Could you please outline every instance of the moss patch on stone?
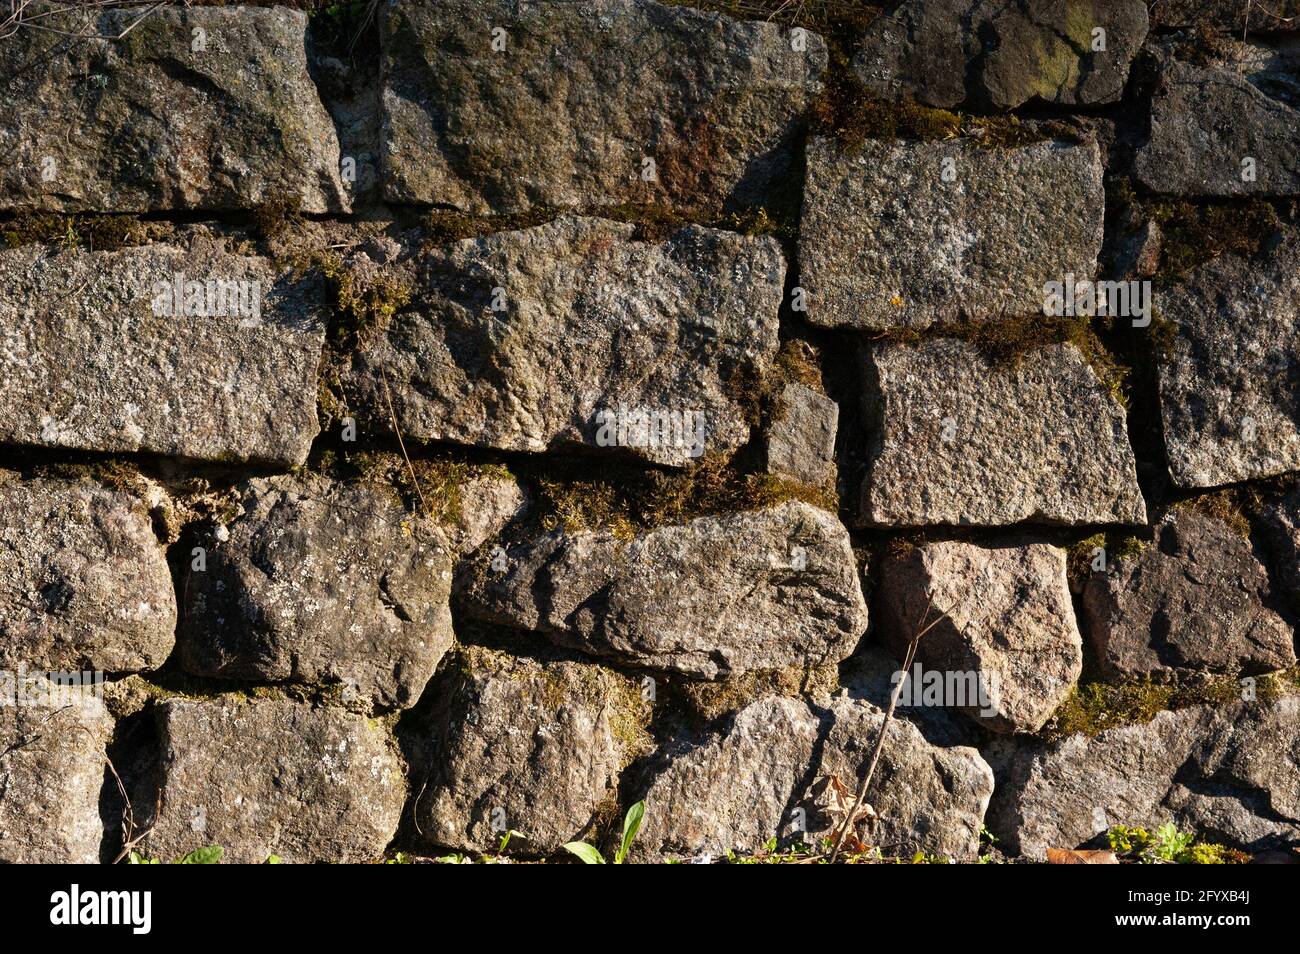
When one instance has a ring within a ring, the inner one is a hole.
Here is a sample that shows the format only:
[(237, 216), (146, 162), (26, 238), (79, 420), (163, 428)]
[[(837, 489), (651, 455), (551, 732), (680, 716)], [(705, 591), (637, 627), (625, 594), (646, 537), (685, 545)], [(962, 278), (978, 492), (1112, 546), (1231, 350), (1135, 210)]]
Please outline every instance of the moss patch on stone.
[[(1118, 683), (1088, 682), (1077, 685), (1040, 732), (1042, 737), (1053, 740), (1076, 734), (1091, 736), (1118, 726), (1150, 722), (1160, 711), (1174, 710), (1200, 705), (1223, 705), (1242, 700), (1243, 688), (1241, 681), (1231, 676), (1212, 676), (1180, 683), (1152, 679), (1132, 680)], [(1295, 692), (1297, 675), (1295, 669), (1253, 678), (1257, 701), (1268, 702)]]
[(538, 480), (537, 507), (543, 529), (550, 531), (606, 530), (625, 540), (659, 526), (682, 524), (695, 518), (769, 507), (791, 500), (801, 500), (835, 514), (839, 503), (828, 489), (808, 487), (765, 474), (742, 474), (724, 457), (707, 455), (691, 469), (676, 473), (656, 472), (630, 474), (616, 483), (591, 479), (562, 480), (545, 477)]
[(166, 240), (174, 233), (174, 227), (171, 223), (141, 220), (138, 216), (122, 214), (87, 214), (21, 213), (0, 222), (0, 240), (6, 248), (15, 248), (30, 244), (47, 245), (67, 251), (85, 250), (108, 251)]
[(837, 664), (813, 667), (793, 667), (771, 670), (754, 670), (713, 682), (687, 681), (674, 684), (671, 689), (674, 700), (691, 716), (703, 723), (709, 723), (738, 710), (763, 697), (771, 695), (810, 699), (825, 704), (839, 686), (839, 672)]

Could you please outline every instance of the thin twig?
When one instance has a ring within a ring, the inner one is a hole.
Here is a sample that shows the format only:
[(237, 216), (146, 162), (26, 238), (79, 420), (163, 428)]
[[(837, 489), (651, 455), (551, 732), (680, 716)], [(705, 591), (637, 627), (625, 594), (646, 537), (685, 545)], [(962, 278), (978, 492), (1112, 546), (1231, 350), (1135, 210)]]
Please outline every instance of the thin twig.
[(412, 462), (407, 452), (395, 412), (385, 371), (381, 366), (380, 371), (393, 430), (417, 493), (426, 514), (432, 516), (432, 511), (428, 505)]
[(866, 771), (860, 782), (849, 810), (839, 828), (830, 857), (830, 862), (834, 864), (864, 800), (875, 772), (896, 707), (911, 668), (921, 638), (944, 619), (943, 612), (927, 625), (924, 625), (934, 603), (930, 601), (917, 625), (919, 629), (909, 642), (902, 668), (903, 678), (899, 679), (893, 691)]

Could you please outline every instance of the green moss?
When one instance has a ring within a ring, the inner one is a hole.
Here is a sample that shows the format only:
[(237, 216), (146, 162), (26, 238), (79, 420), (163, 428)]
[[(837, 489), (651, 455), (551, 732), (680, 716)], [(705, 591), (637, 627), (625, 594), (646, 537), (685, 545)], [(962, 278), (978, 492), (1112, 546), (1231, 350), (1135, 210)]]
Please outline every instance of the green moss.
[(1223, 490), (1199, 495), (1179, 503), (1178, 507), (1194, 511), (1224, 523), (1238, 535), (1249, 541), (1252, 529), (1251, 523), (1246, 514), (1247, 509), (1253, 509), (1259, 502), (1257, 489), (1249, 487), (1224, 489)]
[(300, 224), (302, 219), (300, 198), (296, 196), (286, 196), (273, 199), (261, 205), (254, 210), (253, 219), (256, 228), (264, 238), (270, 239), (280, 236), (287, 230)]
[(678, 683), (672, 689), (675, 700), (696, 719), (708, 724), (765, 696), (777, 695), (795, 698), (803, 697), (825, 702), (839, 686), (838, 665), (831, 664), (817, 667), (793, 667), (771, 670), (754, 670), (717, 681), (695, 681)]
[(880, 339), (914, 343), (933, 338), (955, 338), (972, 344), (994, 365), (1000, 367), (1015, 367), (1029, 351), (1054, 344), (1071, 344), (1078, 350), (1112, 398), (1122, 407), (1127, 407), (1128, 399), (1126, 385), (1131, 369), (1105, 347), (1089, 319), (1034, 316), (1019, 319), (988, 321), (932, 326), (924, 335), (909, 329), (892, 330), (880, 335)]
[(20, 213), (0, 223), (0, 239), (7, 248), (15, 248), (30, 244), (51, 245), (68, 251), (79, 250), (109, 251), (165, 240), (175, 229), (170, 223), (141, 221), (137, 216), (114, 214), (90, 214), (68, 215), (48, 213)]
[(1155, 277), (1157, 284), (1168, 285), (1183, 281), (1192, 270), (1225, 252), (1248, 256), (1257, 253), (1265, 240), (1277, 232), (1281, 224), (1275, 209), (1263, 200), (1194, 203), (1181, 199), (1166, 199), (1145, 203), (1142, 213), (1160, 225), (1162, 240), (1159, 269)]
[(1073, 544), (1067, 550), (1067, 576), (1073, 582), (1083, 582), (1091, 575), (1093, 562), (1095, 558), (1094, 550), (1100, 548), (1105, 551), (1107, 567), (1135, 558), (1149, 543), (1139, 537), (1115, 531), (1107, 531), (1092, 535)]
[[(1091, 736), (1114, 727), (1150, 722), (1159, 712), (1199, 705), (1223, 705), (1242, 700), (1242, 684), (1235, 676), (1207, 676), (1185, 683), (1168, 682), (1151, 679), (1131, 680), (1117, 683), (1091, 682), (1077, 684), (1042, 730), (1041, 735), (1050, 740), (1077, 734)], [(1268, 702), (1295, 691), (1296, 669), (1257, 677), (1255, 687), (1257, 701)]]
[(838, 508), (838, 501), (829, 489), (808, 487), (765, 474), (742, 474), (721, 456), (707, 456), (689, 470), (672, 473), (658, 472), (631, 474), (615, 483), (598, 480), (559, 480), (545, 477), (538, 480), (538, 507), (543, 528), (549, 531), (607, 530), (624, 540), (659, 526), (681, 524), (698, 517), (769, 507), (790, 500), (800, 500), (834, 513)]
[(815, 352), (804, 342), (793, 340), (787, 340), (782, 342), (773, 363), (775, 370), (784, 383), (799, 383), (820, 392), (824, 392), (822, 373), (815, 359)]

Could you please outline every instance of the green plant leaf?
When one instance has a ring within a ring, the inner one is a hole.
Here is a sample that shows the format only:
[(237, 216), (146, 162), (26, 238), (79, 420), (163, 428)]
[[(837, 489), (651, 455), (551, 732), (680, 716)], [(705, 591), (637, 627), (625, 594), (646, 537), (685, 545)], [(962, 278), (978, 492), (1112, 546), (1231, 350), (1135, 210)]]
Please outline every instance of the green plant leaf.
[(179, 859), (176, 863), (181, 864), (216, 864), (220, 862), (224, 854), (224, 850), (221, 846), (211, 845), (196, 850)]
[(622, 839), (620, 847), (615, 857), (615, 864), (623, 864), (644, 817), (645, 807), (644, 801), (639, 801), (629, 808), (624, 820)]
[(267, 864), (281, 864), (282, 862), (281, 857), (275, 854), (270, 854), (267, 858), (265, 862)]
[(579, 858), (586, 864), (605, 864), (604, 858), (596, 848), (583, 842), (573, 842), (562, 845), (565, 850)]

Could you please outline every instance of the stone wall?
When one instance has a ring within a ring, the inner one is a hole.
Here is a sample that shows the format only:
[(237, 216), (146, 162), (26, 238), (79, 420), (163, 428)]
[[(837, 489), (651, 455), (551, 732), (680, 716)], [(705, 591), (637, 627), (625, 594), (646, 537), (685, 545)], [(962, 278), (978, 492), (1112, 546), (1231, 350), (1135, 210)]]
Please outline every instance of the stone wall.
[[(1218, 2), (905, 0), (882, 10), (851, 1), (397, 0), (390, 3), (133, 7), (30, 4), (0, 37), (0, 689), (0, 861), (114, 861), (131, 849), (165, 861), (215, 843), (230, 861), (350, 861), (491, 851), (548, 858), (578, 838), (607, 847), (631, 803), (648, 805), (635, 859), (713, 858), (823, 842), (885, 733), (855, 853), (1042, 859), (1049, 848), (1093, 847), (1112, 825), (1177, 825), (1260, 858), (1300, 842), (1300, 722), (1295, 633), (1300, 591), (1300, 21), (1295, 4)], [(103, 672), (103, 691), (56, 697), (43, 679)], [(920, 669), (889, 720), (892, 677), (912, 646)]]

